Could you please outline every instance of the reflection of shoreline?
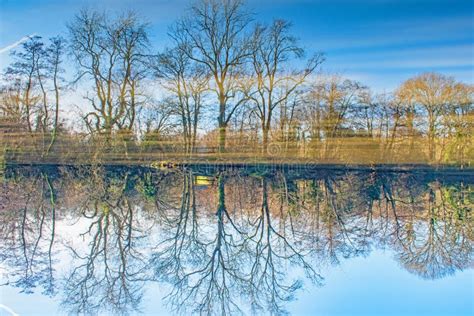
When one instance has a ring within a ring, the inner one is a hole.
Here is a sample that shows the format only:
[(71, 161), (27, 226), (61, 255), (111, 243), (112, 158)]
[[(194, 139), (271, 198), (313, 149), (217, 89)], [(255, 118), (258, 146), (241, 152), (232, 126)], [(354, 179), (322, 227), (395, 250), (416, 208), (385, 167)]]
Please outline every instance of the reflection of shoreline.
[(474, 168), (461, 168), (449, 165), (403, 164), (352, 164), (310, 163), (306, 162), (300, 163), (293, 163), (265, 162), (261, 163), (249, 162), (225, 162), (199, 161), (190, 163), (178, 163), (171, 168), (159, 168), (146, 164), (102, 164), (98, 165), (94, 164), (43, 163), (37, 164), (8, 164), (4, 171), (6, 178), (18, 175), (30, 176), (42, 171), (55, 173), (61, 170), (72, 173), (87, 170), (91, 171), (99, 167), (111, 174), (116, 174), (127, 172), (134, 174), (152, 173), (161, 174), (182, 172), (187, 170), (192, 171), (194, 175), (213, 177), (219, 172), (236, 173), (247, 175), (257, 175), (272, 177), (276, 172), (285, 173), (286, 177), (294, 179), (310, 179), (319, 176), (321, 173), (342, 176), (348, 173), (373, 173), (393, 175), (410, 175), (423, 177), (425, 182), (437, 180), (441, 182), (460, 181), (469, 184), (474, 184)]
[[(285, 161), (274, 159), (267, 161), (264, 160), (260, 161), (241, 159), (232, 160), (202, 159), (197, 158), (195, 159), (182, 160), (178, 159), (175, 163), (157, 161), (150, 163), (135, 162), (117, 163), (104, 162), (99, 164), (101, 167), (122, 169), (133, 168), (158, 169), (159, 170), (188, 168), (193, 170), (197, 173), (216, 171), (225, 171), (231, 169), (261, 169), (271, 171), (283, 171), (287, 170), (300, 171), (306, 171), (335, 170), (343, 172), (359, 171), (372, 172), (370, 171), (387, 172), (395, 172), (426, 173), (459, 175), (463, 174), (468, 175), (474, 173), (474, 167), (465, 166), (461, 168), (460, 166), (449, 164), (400, 163), (372, 163), (368, 164), (358, 163), (342, 163), (320, 162), (313, 162), (307, 159), (299, 160)], [(21, 168), (28, 167), (51, 168), (60, 167), (81, 168), (96, 167), (97, 163), (76, 163), (58, 162), (54, 163), (48, 162), (24, 163), (9, 162), (5, 167), (10, 168)]]
[[(197, 307), (184, 304), (183, 297), (193, 297), (192, 302), (201, 302), (200, 311), (221, 308), (211, 303), (217, 300), (226, 304), (226, 312), (233, 312), (236, 299), (251, 303), (263, 310), (283, 311), (286, 303), (299, 293), (304, 281), (288, 282), (286, 266), (290, 263), (302, 267), (317, 285), (321, 279), (317, 272), (322, 264), (338, 264), (347, 258), (368, 255), (375, 249), (389, 247), (406, 270), (428, 279), (440, 278), (472, 266), (474, 228), (472, 224), (472, 185), (450, 178), (437, 178), (432, 175), (422, 176), (418, 173), (354, 172), (307, 172), (301, 175), (294, 171), (267, 173), (240, 173), (233, 169), (208, 176), (174, 170), (165, 173), (143, 168), (58, 168), (35, 174), (34, 169), (11, 170), (2, 186), (1, 194), (7, 212), (0, 213), (1, 219), (8, 229), (2, 230), (0, 254), (9, 260), (3, 262), (19, 268), (10, 282), (20, 288), (27, 286), (46, 286), (53, 278), (66, 280), (66, 306), (70, 311), (87, 312), (99, 311), (114, 306), (116, 312), (132, 311), (139, 307), (146, 282), (165, 281), (175, 285), (168, 298), (173, 308), (182, 308), (182, 313)], [(55, 264), (48, 269), (49, 262), (54, 263), (59, 244), (68, 239), (55, 228), (65, 216), (72, 222), (87, 221), (91, 223), (74, 238), (84, 239), (85, 250), (81, 251), (70, 244), (70, 255), (75, 258), (68, 276), (57, 276)], [(210, 298), (201, 292), (211, 285)], [(152, 235), (161, 237), (156, 241), (151, 239)], [(24, 212), (12, 212), (20, 207)]]

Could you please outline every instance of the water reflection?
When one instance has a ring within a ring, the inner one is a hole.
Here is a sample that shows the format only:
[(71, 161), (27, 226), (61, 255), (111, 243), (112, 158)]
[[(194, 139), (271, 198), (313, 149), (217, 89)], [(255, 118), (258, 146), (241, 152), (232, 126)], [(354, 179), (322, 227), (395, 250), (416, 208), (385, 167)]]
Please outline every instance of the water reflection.
[(3, 276), (2, 284), (16, 287), (23, 292), (41, 291), (44, 295), (60, 297), (63, 310), (69, 313), (95, 314), (99, 313), (126, 314), (141, 310), (148, 283), (157, 282), (167, 289), (165, 300), (168, 309), (183, 314), (193, 312), (207, 314), (262, 313), (284, 314), (287, 303), (297, 297), (299, 290), (307, 284), (324, 285), (321, 267), (340, 264), (346, 258), (368, 255), (375, 248), (391, 249), (404, 269), (425, 279), (437, 279), (472, 266), (474, 231), (472, 208), (474, 201), (473, 183), (469, 180), (407, 173), (307, 171), (303, 174), (290, 171), (266, 172), (262, 170), (218, 170), (206, 173), (189, 170), (160, 171), (142, 168), (19, 168), (8, 170), (1, 188), (0, 216), (1, 230), (0, 257)]

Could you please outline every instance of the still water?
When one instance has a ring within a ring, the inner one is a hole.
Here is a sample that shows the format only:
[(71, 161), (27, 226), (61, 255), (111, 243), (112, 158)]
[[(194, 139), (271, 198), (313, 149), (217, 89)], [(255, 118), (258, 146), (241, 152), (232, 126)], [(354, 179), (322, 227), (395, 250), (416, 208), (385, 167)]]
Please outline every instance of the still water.
[(19, 167), (7, 169), (3, 177), (0, 192), (0, 315), (127, 314), (163, 315), (216, 314), (371, 315), (473, 315), (474, 178), (467, 172), (452, 176), (430, 173), (331, 170), (243, 168), (235, 169), (202, 168), (174, 170), (128, 167)]

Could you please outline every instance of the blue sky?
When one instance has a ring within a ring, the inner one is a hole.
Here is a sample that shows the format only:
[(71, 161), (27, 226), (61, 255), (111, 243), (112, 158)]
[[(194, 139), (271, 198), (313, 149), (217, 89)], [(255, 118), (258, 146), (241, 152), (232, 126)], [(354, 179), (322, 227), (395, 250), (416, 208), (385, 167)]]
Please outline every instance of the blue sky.
[[(294, 25), (294, 31), (308, 51), (324, 51), (328, 57), (322, 68), (327, 72), (335, 72), (361, 81), (379, 91), (393, 89), (405, 79), (425, 71), (435, 71), (454, 76), (456, 79), (469, 83), (474, 83), (474, 19), (474, 0), (363, 0), (359, 1), (341, 0), (249, 0), (248, 5), (256, 14), (256, 20), (270, 21), (274, 18), (282, 18), (292, 21)], [(151, 24), (152, 40), (154, 46), (157, 50), (167, 44), (166, 32), (169, 25), (184, 12), (189, 4), (189, 0), (93, 0), (74, 1), (70, 0), (24, 0), (20, 1), (8, 0), (0, 0), (0, 67), (4, 68), (9, 62), (8, 52), (5, 48), (27, 35), (36, 34), (46, 38), (66, 31), (65, 25), (79, 9), (86, 7), (116, 12), (126, 9), (133, 9), (143, 16)]]

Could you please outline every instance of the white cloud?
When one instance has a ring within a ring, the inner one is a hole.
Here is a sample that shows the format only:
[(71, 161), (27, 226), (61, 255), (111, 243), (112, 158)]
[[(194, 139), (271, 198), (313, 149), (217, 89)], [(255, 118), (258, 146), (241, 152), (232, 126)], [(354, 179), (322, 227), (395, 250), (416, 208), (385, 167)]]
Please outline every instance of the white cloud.
[(34, 34), (30, 34), (32, 35), (25, 36), (20, 39), (17, 41), (11, 44), (6, 46), (7, 47), (0, 48), (0, 54), (7, 52), (21, 44), (26, 41), (30, 38), (36, 35)]

